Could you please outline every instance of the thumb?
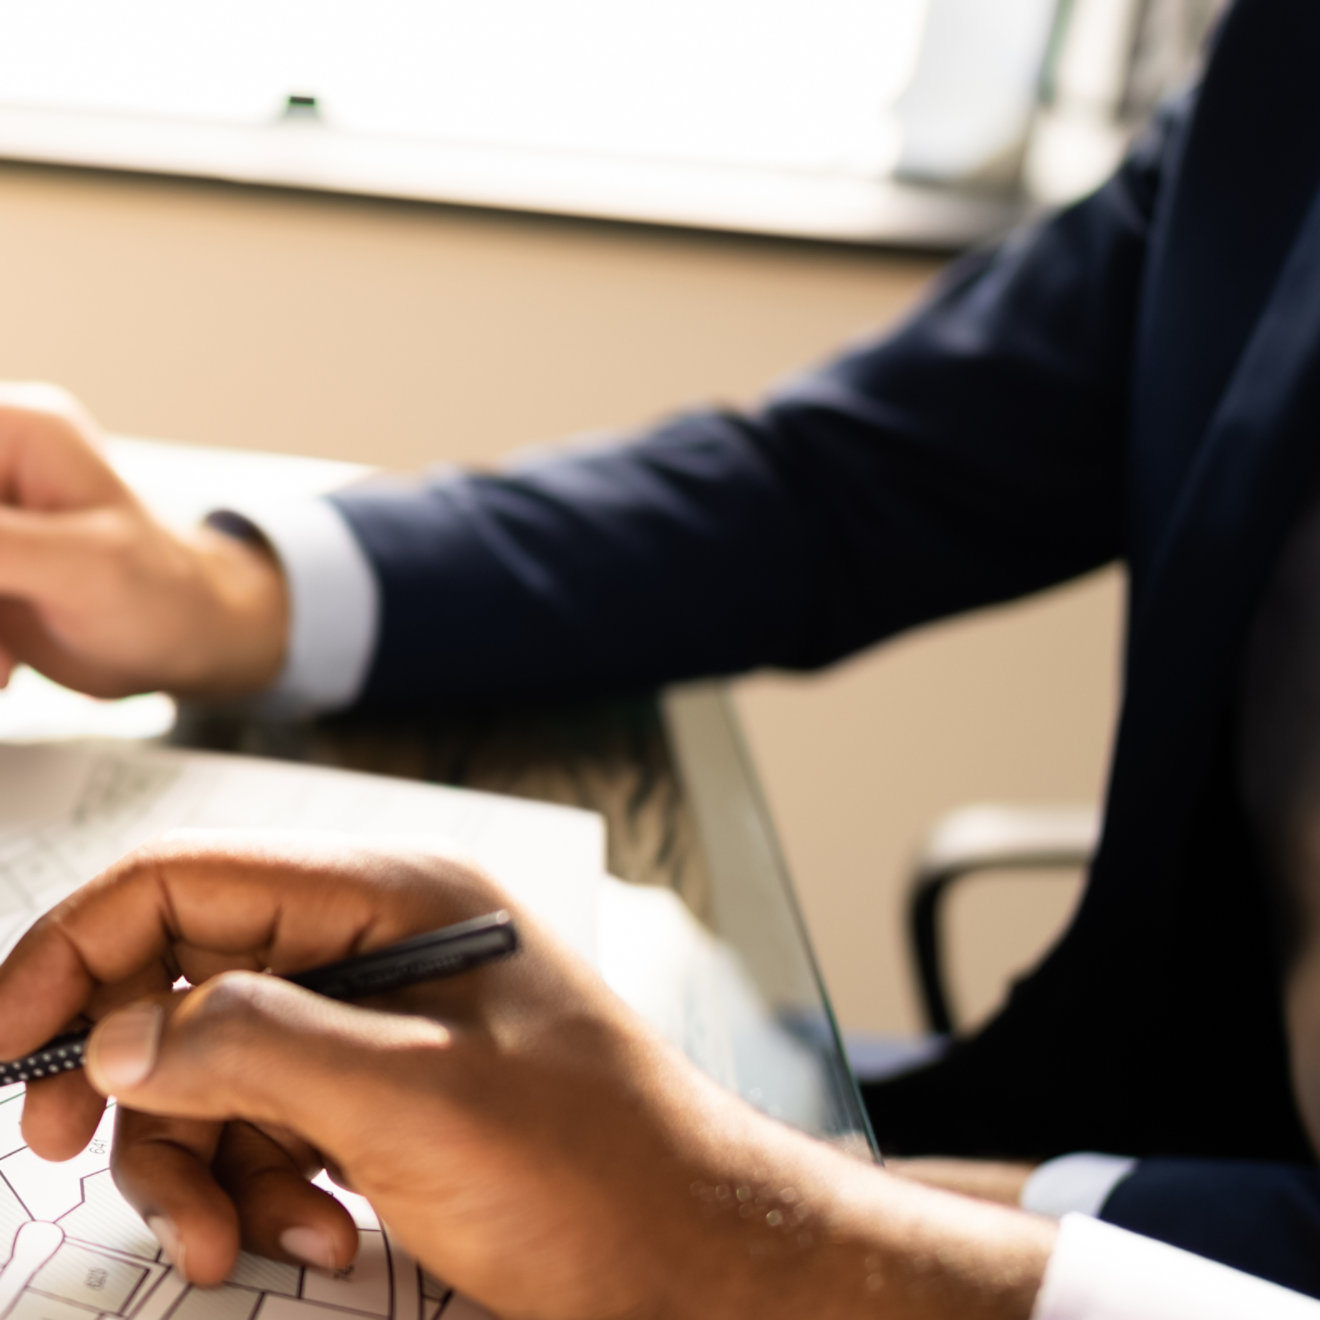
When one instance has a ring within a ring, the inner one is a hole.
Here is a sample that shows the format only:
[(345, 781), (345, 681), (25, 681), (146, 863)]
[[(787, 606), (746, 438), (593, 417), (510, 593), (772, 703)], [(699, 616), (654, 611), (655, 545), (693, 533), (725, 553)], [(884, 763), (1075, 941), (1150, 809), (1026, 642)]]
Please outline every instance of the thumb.
[(451, 1044), (451, 1033), (442, 1025), (424, 1018), (390, 1014), (331, 1001), (267, 974), (234, 971), (222, 974), (185, 993), (140, 1000), (103, 1018), (89, 1037), (84, 1063), (91, 1086), (136, 1110), (170, 1117), (218, 1120), (239, 1119), (287, 1128), (347, 1169), (352, 1165), (358, 1139), (387, 1113), (418, 1097), (418, 1076), (427, 1074)]

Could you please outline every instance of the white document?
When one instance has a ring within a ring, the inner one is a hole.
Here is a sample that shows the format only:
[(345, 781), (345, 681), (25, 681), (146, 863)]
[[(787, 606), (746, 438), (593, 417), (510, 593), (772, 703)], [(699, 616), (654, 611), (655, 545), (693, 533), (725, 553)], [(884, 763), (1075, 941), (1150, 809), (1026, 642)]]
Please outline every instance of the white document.
[(309, 830), (358, 838), (386, 837), (447, 849), (475, 860), (580, 954), (595, 964), (598, 889), (604, 867), (605, 829), (600, 816), (581, 810), (404, 780), (290, 763), (106, 742), (0, 747), (0, 951), (6, 951), (37, 915), (139, 843), (173, 827)]
[[(581, 954), (595, 962), (597, 899), (604, 866), (604, 824), (597, 815), (579, 810), (368, 775), (244, 758), (105, 743), (0, 747), (0, 949), (8, 950), (33, 918), (133, 846), (172, 826), (304, 829), (356, 837), (387, 836), (459, 851), (480, 864)], [(23, 1087), (0, 1088), (0, 1262), (0, 1320), (419, 1320), (477, 1320), (486, 1313), (429, 1276), (392, 1241), (365, 1201), (334, 1188), (358, 1222), (362, 1246), (352, 1268), (335, 1276), (243, 1254), (229, 1282), (217, 1289), (193, 1289), (164, 1263), (156, 1241), (114, 1188), (108, 1168), (112, 1118), (109, 1110), (91, 1146), (73, 1160), (57, 1165), (40, 1160), (23, 1145), (19, 1129)]]

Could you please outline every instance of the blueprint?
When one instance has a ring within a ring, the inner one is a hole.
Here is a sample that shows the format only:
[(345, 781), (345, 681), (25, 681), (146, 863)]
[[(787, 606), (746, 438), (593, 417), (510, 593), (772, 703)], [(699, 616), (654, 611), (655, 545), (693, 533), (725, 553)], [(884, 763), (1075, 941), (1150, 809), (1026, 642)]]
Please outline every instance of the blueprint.
[(114, 1188), (108, 1165), (114, 1105), (109, 1106), (92, 1143), (75, 1159), (56, 1165), (40, 1160), (24, 1146), (19, 1131), (23, 1087), (0, 1088), (0, 1261), (0, 1319), (7, 1320), (434, 1320), (474, 1320), (487, 1314), (428, 1274), (392, 1243), (364, 1199), (336, 1190), (356, 1220), (361, 1244), (352, 1267), (332, 1274), (243, 1254), (227, 1282), (216, 1289), (194, 1288), (164, 1261), (157, 1241)]
[[(384, 838), (456, 850), (478, 862), (579, 952), (595, 962), (597, 899), (604, 866), (604, 823), (588, 812), (411, 782), (290, 764), (105, 742), (0, 747), (0, 953), (7, 951), (36, 916), (132, 847), (170, 827), (312, 830), (358, 838)], [(65, 1163), (47, 1163), (25, 1148), (20, 1133), (22, 1085), (0, 1089), (0, 1320), (440, 1320), (477, 1320), (486, 1313), (430, 1276), (395, 1245), (363, 1199), (323, 1183), (348, 1206), (358, 1225), (361, 1245), (353, 1266), (335, 1275), (244, 1255), (227, 1283), (216, 1289), (194, 1289), (163, 1260), (155, 1238), (114, 1188), (109, 1169), (113, 1105), (84, 1153)]]

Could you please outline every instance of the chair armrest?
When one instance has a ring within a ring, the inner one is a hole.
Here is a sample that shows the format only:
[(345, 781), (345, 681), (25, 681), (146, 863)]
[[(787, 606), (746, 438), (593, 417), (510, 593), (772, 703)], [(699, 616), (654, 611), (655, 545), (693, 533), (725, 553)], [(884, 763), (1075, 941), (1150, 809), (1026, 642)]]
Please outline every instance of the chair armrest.
[(946, 1035), (955, 1031), (945, 977), (940, 918), (944, 900), (953, 885), (969, 875), (995, 870), (1084, 868), (1093, 856), (1100, 833), (1100, 811), (1092, 806), (1024, 807), (978, 805), (958, 809), (939, 819), (917, 856), (908, 890), (907, 917), (919, 994), (929, 1030)]

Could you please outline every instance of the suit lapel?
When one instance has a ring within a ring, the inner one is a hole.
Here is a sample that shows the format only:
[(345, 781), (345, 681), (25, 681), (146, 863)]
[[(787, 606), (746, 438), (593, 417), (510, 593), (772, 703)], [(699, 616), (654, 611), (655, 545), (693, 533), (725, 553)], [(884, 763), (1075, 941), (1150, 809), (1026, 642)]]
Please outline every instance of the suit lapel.
[(1320, 5), (1307, 0), (1240, 0), (1226, 18), (1198, 97), (1195, 115), (1166, 177), (1154, 222), (1149, 268), (1139, 323), (1133, 397), (1134, 488), (1130, 553), (1140, 591), (1143, 573), (1171, 526), (1171, 513), (1214, 412), (1267, 302), (1320, 176), (1320, 98), (1315, 89), (1315, 69), (1320, 66)]
[(1320, 451), (1320, 191), (1315, 189), (1298, 235), (1215, 410), (1170, 510), (1167, 532), (1147, 569), (1143, 587), (1134, 597), (1129, 646), (1129, 681), (1115, 759), (1106, 850), (1118, 839), (1177, 838), (1167, 827), (1193, 800), (1222, 730), (1220, 714), (1233, 692), (1242, 645), (1257, 596), (1304, 494), (1309, 490)]

